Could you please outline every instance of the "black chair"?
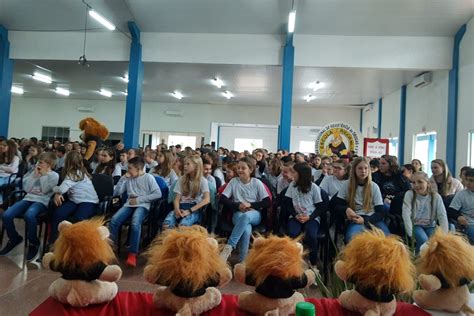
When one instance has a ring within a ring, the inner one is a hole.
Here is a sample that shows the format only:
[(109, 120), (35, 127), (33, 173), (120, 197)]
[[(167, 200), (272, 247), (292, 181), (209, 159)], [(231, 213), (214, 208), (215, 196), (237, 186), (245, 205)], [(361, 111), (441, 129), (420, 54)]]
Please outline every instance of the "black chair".
[(8, 208), (9, 204), (8, 203), (8, 199), (10, 195), (17, 187), (21, 190), (23, 187), (23, 177), (25, 173), (27, 168), (27, 164), (25, 161), (21, 161), (19, 164), (17, 172), (12, 174), (8, 177), (8, 182), (0, 186), (0, 191), (3, 196), (3, 205), (1, 205), (4, 209)]
[(104, 174), (92, 174), (92, 183), (97, 194), (99, 199), (99, 209), (98, 211), (100, 215), (105, 215), (106, 213), (113, 195), (114, 185), (114, 181), (112, 176)]

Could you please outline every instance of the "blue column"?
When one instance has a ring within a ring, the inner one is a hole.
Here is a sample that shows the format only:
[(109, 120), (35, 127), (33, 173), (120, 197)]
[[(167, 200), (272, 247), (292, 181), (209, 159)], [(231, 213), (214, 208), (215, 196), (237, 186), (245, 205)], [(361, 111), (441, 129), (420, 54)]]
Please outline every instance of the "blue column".
[(8, 137), (9, 121), (10, 117), (11, 97), (11, 92), (13, 73), (14, 62), (9, 57), (9, 49), (8, 32), (6, 28), (0, 25), (0, 136)]
[(282, 91), (281, 105), (280, 122), (278, 133), (278, 149), (290, 150), (291, 123), (292, 107), (293, 69), (294, 71), (294, 57), (293, 34), (287, 34), (286, 44), (284, 48), (283, 57)]
[(456, 174), (456, 153), (457, 131), (458, 94), (458, 87), (459, 83), (458, 79), (459, 67), (459, 57), (460, 43), (466, 31), (466, 26), (464, 23), (455, 35), (452, 62), (452, 68), (449, 73), (448, 100), (447, 136), (446, 147), (446, 162), (448, 167), (452, 174)]
[(363, 109), (360, 109), (360, 122), (359, 127), (360, 125), (359, 130), (362, 135), (363, 129)]
[(405, 140), (405, 135), (406, 113), (406, 106), (407, 86), (405, 85), (401, 87), (400, 112), (400, 119), (398, 145), (399, 145), (398, 150), (398, 161), (400, 166), (404, 164)]
[(381, 138), (382, 126), (382, 116), (383, 100), (381, 97), (378, 102), (378, 127), (377, 125), (378, 136), (376, 137)]
[(142, 92), (143, 74), (142, 51), (142, 47), (140, 41), (140, 31), (137, 25), (134, 22), (128, 21), (128, 27), (132, 37), (130, 52), (129, 71), (128, 75), (129, 79), (128, 86), (128, 93), (126, 103), (125, 123), (124, 134), (124, 142), (125, 148), (137, 148), (139, 145), (140, 121), (141, 117), (141, 104)]

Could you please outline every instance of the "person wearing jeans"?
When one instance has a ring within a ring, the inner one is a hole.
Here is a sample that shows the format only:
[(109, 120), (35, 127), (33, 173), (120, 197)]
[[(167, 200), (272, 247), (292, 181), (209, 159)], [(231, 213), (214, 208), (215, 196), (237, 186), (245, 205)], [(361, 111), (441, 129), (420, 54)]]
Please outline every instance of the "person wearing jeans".
[(177, 218), (174, 212), (169, 212), (162, 224), (168, 228), (175, 228), (178, 224), (184, 226), (191, 226), (196, 223), (201, 223), (202, 214), (201, 210), (191, 211), (192, 207), (196, 205), (196, 203), (180, 203), (180, 209), (182, 210), (189, 211), (189, 215), (182, 218)]
[(144, 166), (144, 160), (140, 157), (134, 157), (128, 161), (128, 171), (119, 181), (116, 186), (114, 192), (114, 196), (121, 196), (126, 192), (128, 199), (122, 208), (115, 213), (111, 219), (109, 226), (112, 240), (117, 243), (120, 242), (117, 238), (122, 225), (131, 217), (130, 233), (130, 248), (126, 264), (132, 267), (136, 267), (136, 258), (138, 253), (141, 234), (141, 225), (148, 214), (152, 201), (160, 199), (162, 195), (154, 177), (150, 174), (146, 174), (143, 170)]
[(235, 247), (239, 244), (239, 258), (242, 262), (247, 255), (249, 247), (252, 231), (252, 227), (258, 225), (261, 221), (261, 217), (260, 210), (270, 207), (271, 203), (269, 196), (262, 182), (254, 177), (256, 168), (255, 161), (249, 157), (240, 158), (237, 168), (238, 177), (232, 179), (228, 184), (221, 196), (221, 202), (226, 207), (233, 211), (232, 221), (234, 225), (233, 229), (226, 245), (221, 252), (221, 256), (226, 262)]
[(57, 208), (52, 216), (51, 223), (50, 244), (54, 243), (58, 236), (58, 226), (62, 221), (72, 217), (71, 222), (77, 222), (91, 218), (97, 213), (98, 203), (87, 202), (77, 203), (70, 201), (65, 201), (61, 206)]
[(18, 233), (15, 228), (14, 219), (23, 215), (27, 231), (27, 238), (29, 242), (28, 251), (26, 257), (26, 261), (31, 261), (36, 257), (39, 251), (40, 242), (37, 233), (37, 218), (39, 214), (46, 212), (49, 201), (53, 193), (53, 188), (58, 184), (59, 175), (51, 169), (55, 166), (56, 156), (52, 153), (43, 153), (39, 156), (38, 161), (33, 170), (24, 177), (23, 182), (23, 187), (26, 193), (25, 197), (6, 210), (3, 214), (3, 226), (7, 233), (9, 240), (4, 248), (0, 251), (0, 255), (6, 255), (14, 248), (24, 240)]

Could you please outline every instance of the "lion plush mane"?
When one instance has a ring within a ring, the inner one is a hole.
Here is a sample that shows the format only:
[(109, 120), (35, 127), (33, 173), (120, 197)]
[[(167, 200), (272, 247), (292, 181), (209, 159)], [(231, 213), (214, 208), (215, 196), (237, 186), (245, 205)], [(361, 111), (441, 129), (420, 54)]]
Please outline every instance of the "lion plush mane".
[(107, 139), (109, 135), (109, 132), (107, 128), (95, 119), (91, 117), (87, 117), (80, 121), (79, 126), (80, 130), (84, 132), (86, 136), (94, 136), (98, 137), (103, 140)]
[(341, 258), (345, 264), (345, 268), (348, 273), (348, 279), (354, 280), (362, 288), (374, 288), (379, 296), (384, 289), (389, 289), (397, 293), (407, 293), (413, 291), (415, 284), (414, 280), (415, 272), (415, 268), (410, 259), (409, 253), (406, 249), (400, 238), (393, 235), (386, 237), (382, 231), (377, 229), (372, 229), (374, 230), (356, 235), (341, 253)]
[(267, 277), (271, 275), (284, 279), (289, 279), (295, 277), (300, 277), (304, 272), (303, 265), (304, 263), (301, 248), (296, 241), (288, 237), (279, 237), (271, 235), (267, 238), (261, 238), (258, 243), (254, 243), (253, 247), (249, 253), (245, 261), (247, 271), (255, 277), (256, 285), (260, 285)]
[(164, 231), (152, 244), (146, 254), (148, 258), (148, 262), (153, 264), (153, 270), (149, 273), (155, 277), (154, 283), (165, 284), (171, 287), (175, 287), (179, 284), (190, 288), (196, 290), (204, 286), (209, 279), (213, 278), (217, 275), (225, 275), (228, 268), (227, 264), (220, 258), (217, 249), (208, 240), (209, 236), (206, 229), (197, 225), (190, 227), (181, 227)]

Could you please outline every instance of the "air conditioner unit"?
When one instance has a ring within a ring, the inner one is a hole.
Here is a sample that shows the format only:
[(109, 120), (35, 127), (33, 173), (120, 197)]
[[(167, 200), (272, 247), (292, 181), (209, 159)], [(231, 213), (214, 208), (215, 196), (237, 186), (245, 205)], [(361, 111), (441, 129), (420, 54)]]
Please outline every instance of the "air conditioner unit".
[(413, 85), (416, 89), (417, 88), (423, 87), (429, 85), (432, 81), (432, 74), (431, 72), (427, 72), (420, 75), (413, 80)]
[(165, 115), (170, 116), (179, 117), (183, 117), (184, 114), (183, 111), (179, 110), (167, 110), (163, 113), (165, 113)]
[(95, 108), (93, 107), (79, 107), (76, 109), (80, 112), (87, 113), (91, 113), (95, 112)]

